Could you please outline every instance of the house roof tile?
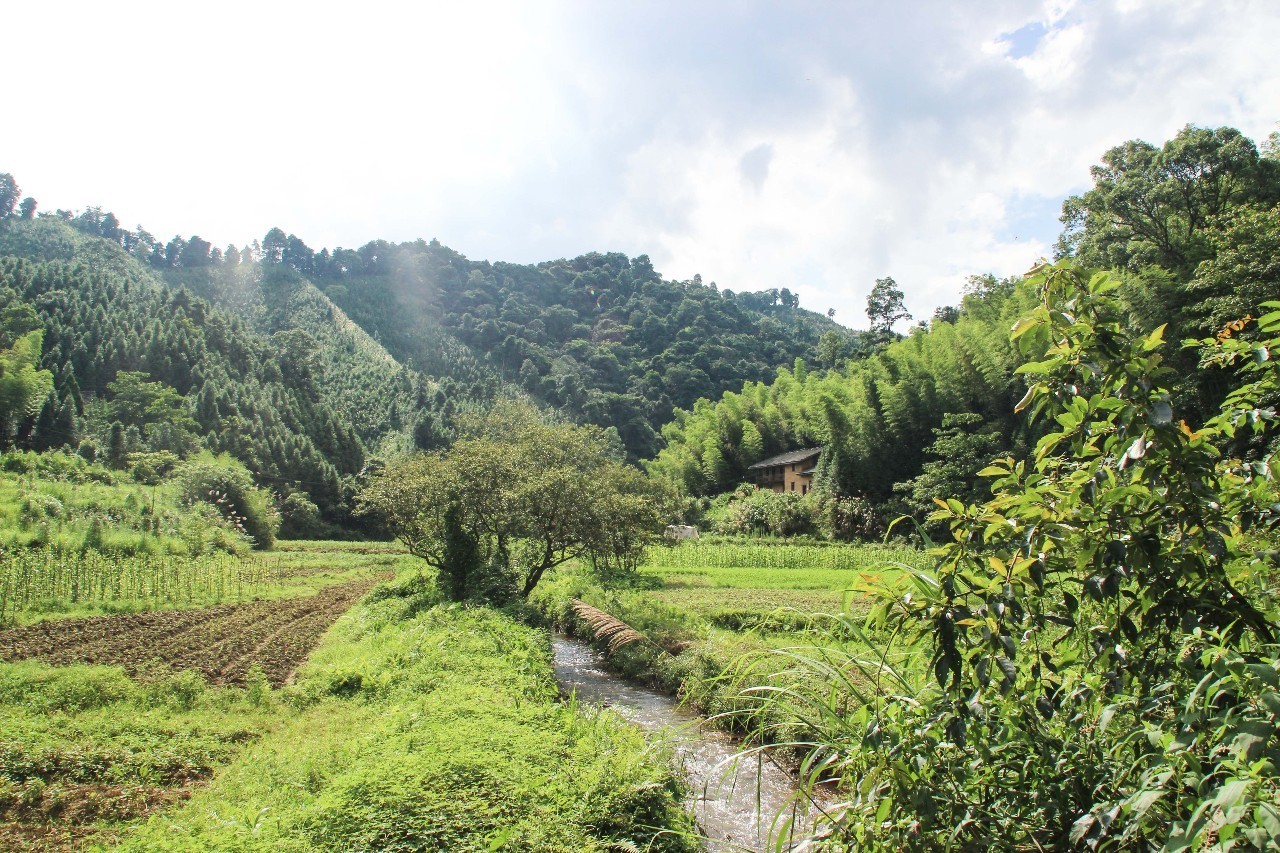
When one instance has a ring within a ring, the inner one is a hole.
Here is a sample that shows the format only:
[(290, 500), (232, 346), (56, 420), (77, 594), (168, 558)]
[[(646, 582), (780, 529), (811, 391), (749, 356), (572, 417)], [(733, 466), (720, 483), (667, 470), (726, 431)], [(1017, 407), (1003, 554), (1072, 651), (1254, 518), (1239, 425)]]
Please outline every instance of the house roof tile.
[(783, 465), (805, 461), (820, 455), (823, 448), (811, 448), (801, 450), (791, 451), (768, 458), (749, 466), (748, 470), (754, 470), (779, 465)]

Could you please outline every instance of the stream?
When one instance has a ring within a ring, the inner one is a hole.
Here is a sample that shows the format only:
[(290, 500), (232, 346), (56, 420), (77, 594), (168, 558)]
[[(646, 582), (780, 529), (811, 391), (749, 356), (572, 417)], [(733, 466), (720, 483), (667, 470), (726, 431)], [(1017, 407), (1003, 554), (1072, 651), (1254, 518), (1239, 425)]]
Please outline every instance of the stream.
[[(565, 695), (576, 691), (578, 701), (609, 708), (640, 727), (660, 737), (669, 738), (686, 771), (692, 789), (689, 804), (707, 841), (707, 849), (718, 853), (774, 849), (770, 829), (780, 811), (789, 806), (796, 787), (792, 777), (766, 760), (745, 759), (734, 766), (731, 759), (739, 751), (732, 737), (705, 724), (701, 718), (679, 707), (674, 698), (628, 682), (606, 671), (599, 655), (588, 645), (574, 639), (552, 635), (556, 679)], [(796, 849), (784, 843), (781, 849)], [(800, 824), (804, 815), (797, 815)]]

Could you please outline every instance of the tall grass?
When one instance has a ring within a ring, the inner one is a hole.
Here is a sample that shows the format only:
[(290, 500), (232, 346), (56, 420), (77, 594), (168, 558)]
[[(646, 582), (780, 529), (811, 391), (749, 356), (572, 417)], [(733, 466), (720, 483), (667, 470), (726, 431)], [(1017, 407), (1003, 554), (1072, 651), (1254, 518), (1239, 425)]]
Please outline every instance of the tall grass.
[(277, 581), (278, 564), (263, 560), (248, 560), (220, 552), (193, 557), (144, 554), (130, 555), (106, 554), (91, 550), (67, 550), (0, 546), (0, 626), (14, 620), (19, 612), (43, 601), (64, 601), (72, 604), (129, 600), (135, 601), (189, 603), (197, 601), (242, 599)]
[(918, 551), (901, 546), (816, 544), (710, 543), (684, 542), (671, 547), (652, 548), (646, 553), (645, 567), (659, 569), (690, 569), (748, 567), (763, 569), (816, 569), (878, 571), (888, 562), (912, 562), (918, 559)]

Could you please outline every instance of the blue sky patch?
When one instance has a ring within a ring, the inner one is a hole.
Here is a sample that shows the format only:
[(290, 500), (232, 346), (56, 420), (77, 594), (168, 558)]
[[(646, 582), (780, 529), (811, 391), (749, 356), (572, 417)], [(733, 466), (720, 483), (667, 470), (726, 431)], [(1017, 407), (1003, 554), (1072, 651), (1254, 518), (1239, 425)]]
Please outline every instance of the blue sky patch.
[(1043, 22), (1032, 22), (1010, 33), (1003, 34), (999, 40), (1009, 45), (1008, 56), (1014, 59), (1019, 59), (1034, 53), (1041, 40), (1048, 33), (1049, 29)]

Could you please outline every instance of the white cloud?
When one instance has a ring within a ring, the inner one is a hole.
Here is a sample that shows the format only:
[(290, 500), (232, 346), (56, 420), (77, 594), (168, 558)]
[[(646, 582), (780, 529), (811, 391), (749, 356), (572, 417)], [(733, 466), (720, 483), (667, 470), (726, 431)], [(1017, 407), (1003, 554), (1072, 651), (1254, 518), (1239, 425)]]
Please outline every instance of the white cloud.
[(1, 164), (48, 208), (100, 204), (160, 235), (197, 233), (218, 243), (245, 241), (278, 224), (318, 247), (433, 236), (472, 257), (529, 262), (595, 250), (648, 253), (669, 277), (703, 276), (735, 290), (786, 286), (801, 293), (802, 303), (857, 326), (873, 279), (893, 274), (918, 318), (955, 299), (966, 273), (1015, 274), (1051, 249), (1060, 199), (1087, 186), (1088, 168), (1109, 147), (1136, 136), (1160, 143), (1186, 123), (1234, 125), (1259, 140), (1276, 127), (1280, 80), (1271, 56), (1280, 30), (1280, 7), (1266, 0), (1164, 3), (1012, 0), (979, 6), (720, 2), (705, 4), (403, 4), (372, 0), (350, 4), (24, 4), (5, 13), (9, 65), (22, 73), (6, 91), (7, 131)]

